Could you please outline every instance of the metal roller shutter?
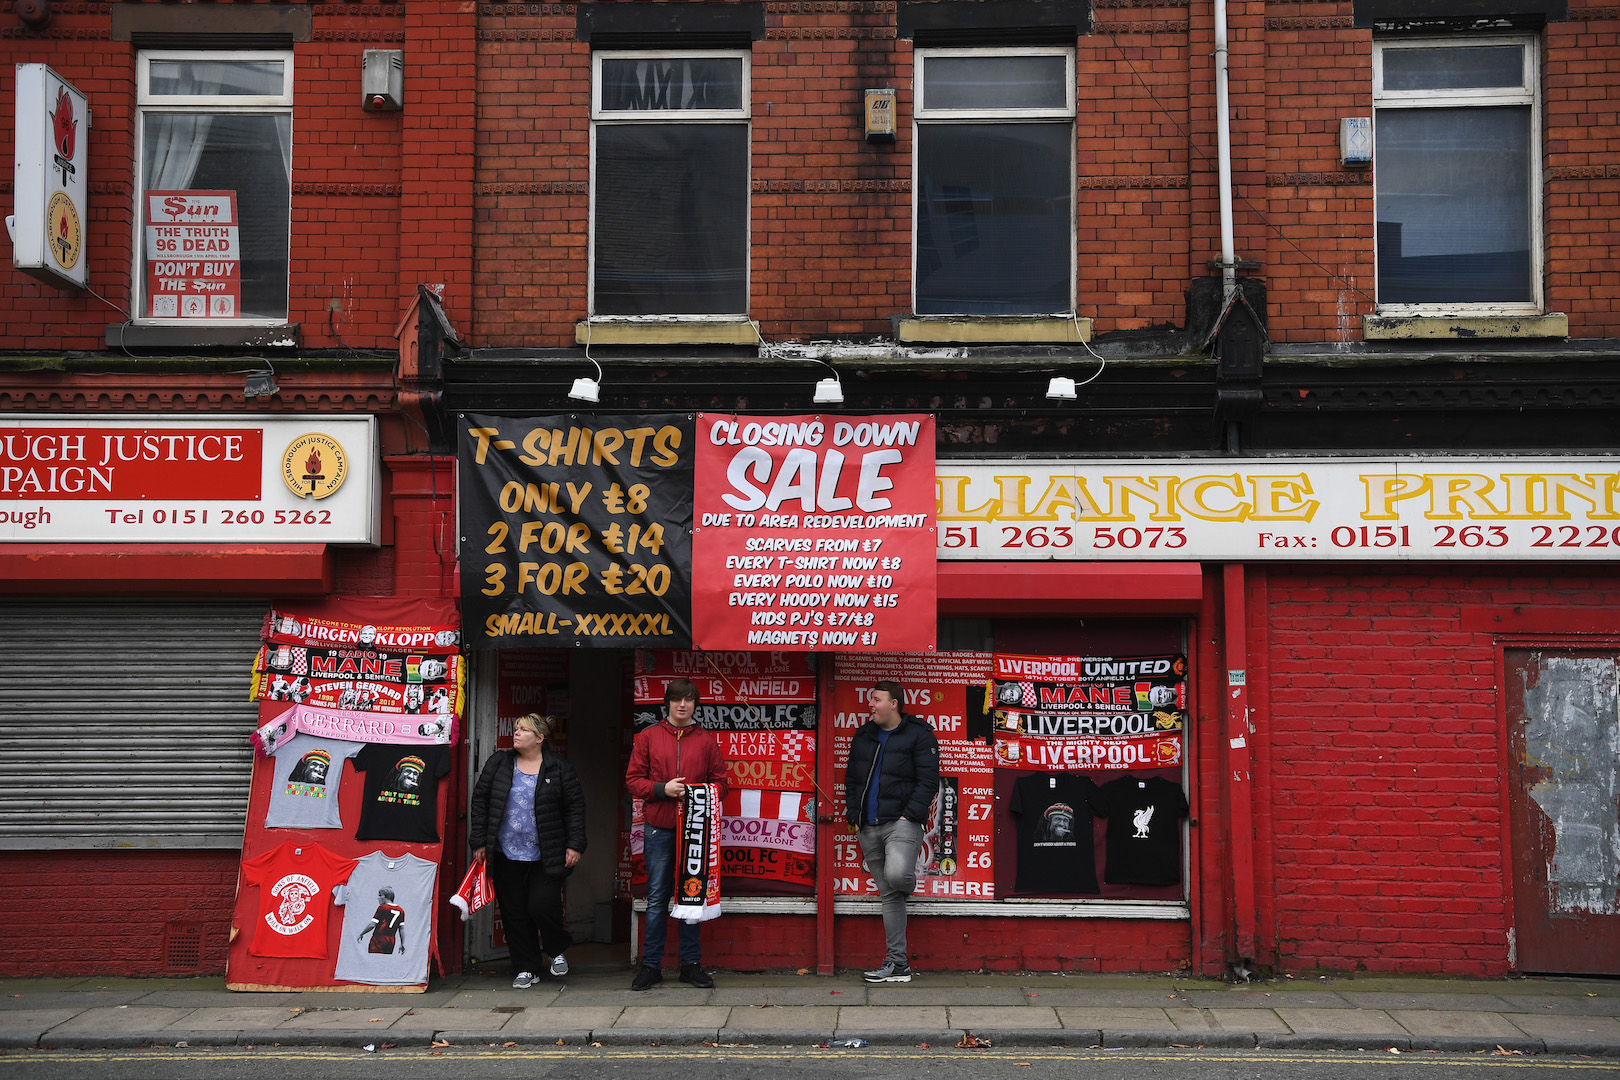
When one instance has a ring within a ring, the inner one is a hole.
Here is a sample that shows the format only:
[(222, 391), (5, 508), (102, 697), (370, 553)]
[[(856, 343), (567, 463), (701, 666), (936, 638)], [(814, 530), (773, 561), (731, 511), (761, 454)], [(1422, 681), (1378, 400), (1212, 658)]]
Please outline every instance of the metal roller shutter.
[(0, 607), (0, 849), (241, 847), (252, 758), (248, 737), (256, 723), (257, 705), (248, 700), (252, 666), (267, 606), (264, 602), (6, 600)]

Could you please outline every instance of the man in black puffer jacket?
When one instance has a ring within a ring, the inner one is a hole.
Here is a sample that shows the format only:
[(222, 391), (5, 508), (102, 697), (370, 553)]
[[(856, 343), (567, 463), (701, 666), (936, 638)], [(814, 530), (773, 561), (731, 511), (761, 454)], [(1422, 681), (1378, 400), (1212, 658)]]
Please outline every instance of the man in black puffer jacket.
[(572, 765), (545, 746), (552, 727), (552, 718), (529, 713), (515, 722), (512, 750), (497, 750), (485, 763), (472, 793), (468, 838), (474, 857), (488, 856), (494, 888), (515, 971), (514, 988), (533, 986), (545, 953), (553, 957), (549, 970), (558, 977), (569, 972), (564, 952), (571, 942), (564, 915), (562, 885), (586, 849), (585, 805), (581, 786)]
[(910, 982), (911, 974), (906, 939), (906, 899), (916, 887), (916, 864), (932, 802), (940, 786), (938, 741), (930, 727), (918, 718), (901, 714), (903, 691), (898, 681), (878, 681), (869, 694), (872, 719), (856, 731), (851, 743), (845, 780), (847, 821), (858, 830), (865, 867), (872, 876), (881, 898), (886, 947), (885, 963), (877, 969), (864, 972), (866, 982)]

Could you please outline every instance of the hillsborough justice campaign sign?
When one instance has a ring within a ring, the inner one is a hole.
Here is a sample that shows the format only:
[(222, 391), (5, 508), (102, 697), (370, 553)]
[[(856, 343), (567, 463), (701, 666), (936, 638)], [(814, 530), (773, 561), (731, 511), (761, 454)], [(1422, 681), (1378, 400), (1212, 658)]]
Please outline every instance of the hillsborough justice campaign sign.
[(160, 416), (112, 419), (0, 416), (0, 542), (102, 542), (116, 544), (218, 542), (376, 543), (379, 498), (379, 440), (375, 418), (187, 418)]
[(754, 417), (712, 413), (698, 415), (694, 495), (693, 568), (693, 640), (702, 649), (922, 652), (934, 649), (936, 612), (934, 420), (927, 415)]

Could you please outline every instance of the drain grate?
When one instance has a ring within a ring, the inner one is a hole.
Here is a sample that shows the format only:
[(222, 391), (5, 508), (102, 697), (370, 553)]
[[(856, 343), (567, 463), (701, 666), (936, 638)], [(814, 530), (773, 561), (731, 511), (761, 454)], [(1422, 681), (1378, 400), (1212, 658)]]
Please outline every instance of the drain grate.
[(526, 1007), (522, 1006), (514, 1006), (509, 1005), (505, 1006), (496, 1006), (491, 1009), (491, 1012), (496, 1013), (516, 1014), (525, 1011)]

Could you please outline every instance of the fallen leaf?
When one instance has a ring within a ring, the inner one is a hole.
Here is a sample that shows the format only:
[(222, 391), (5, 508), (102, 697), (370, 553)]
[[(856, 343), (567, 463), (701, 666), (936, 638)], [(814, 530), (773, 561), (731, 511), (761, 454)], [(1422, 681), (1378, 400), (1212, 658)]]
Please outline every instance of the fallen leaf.
[(600, 1048), (603, 1044), (599, 1042), (592, 1042), (590, 1045), (594, 1048)]
[(1015, 1062), (1015, 1066), (1026, 1067), (1030, 1067), (1032, 1063), (1025, 1061), (1021, 1061), (1019, 1062)]
[(985, 1048), (990, 1048), (991, 1044), (990, 1040), (974, 1036), (969, 1033), (965, 1033), (961, 1040), (954, 1046), (957, 1048), (978, 1049)]
[(443, 1051), (439, 1050), (430, 1050), (430, 1056), (443, 1056)]
[(918, 1048), (927, 1049), (931, 1048), (929, 1043), (925, 1042), (917, 1044)]
[(189, 1041), (182, 1040), (175, 1043), (175, 1047), (189, 1047)]
[(507, 1041), (501, 1045), (506, 1048), (516, 1047), (518, 1044), (514, 1041)]
[(1518, 1050), (1509, 1050), (1498, 1044), (1492, 1054), (1499, 1055), (1522, 1056), (1522, 1051)]
[(383, 1018), (379, 1017), (368, 1018), (368, 1023), (374, 1023), (381, 1022)]
[(810, 969), (802, 967), (797, 969), (796, 970), (795, 974), (802, 976), (810, 974)]
[(431, 1041), (430, 1045), (435, 1048), (442, 1048), (450, 1046), (449, 1040), (439, 1039), (435, 1039)]
[(385, 1050), (394, 1048), (398, 1045), (395, 1043), (382, 1043), (380, 1048)]
[(1394, 1047), (1389, 1047), (1386, 1051), (1392, 1054), (1401, 1054), (1401, 1049)]
[(563, 1039), (559, 1038), (555, 1045), (561, 1046), (565, 1044)]
[(844, 992), (840, 990), (832, 990), (828, 993), (835, 995), (841, 994)]

